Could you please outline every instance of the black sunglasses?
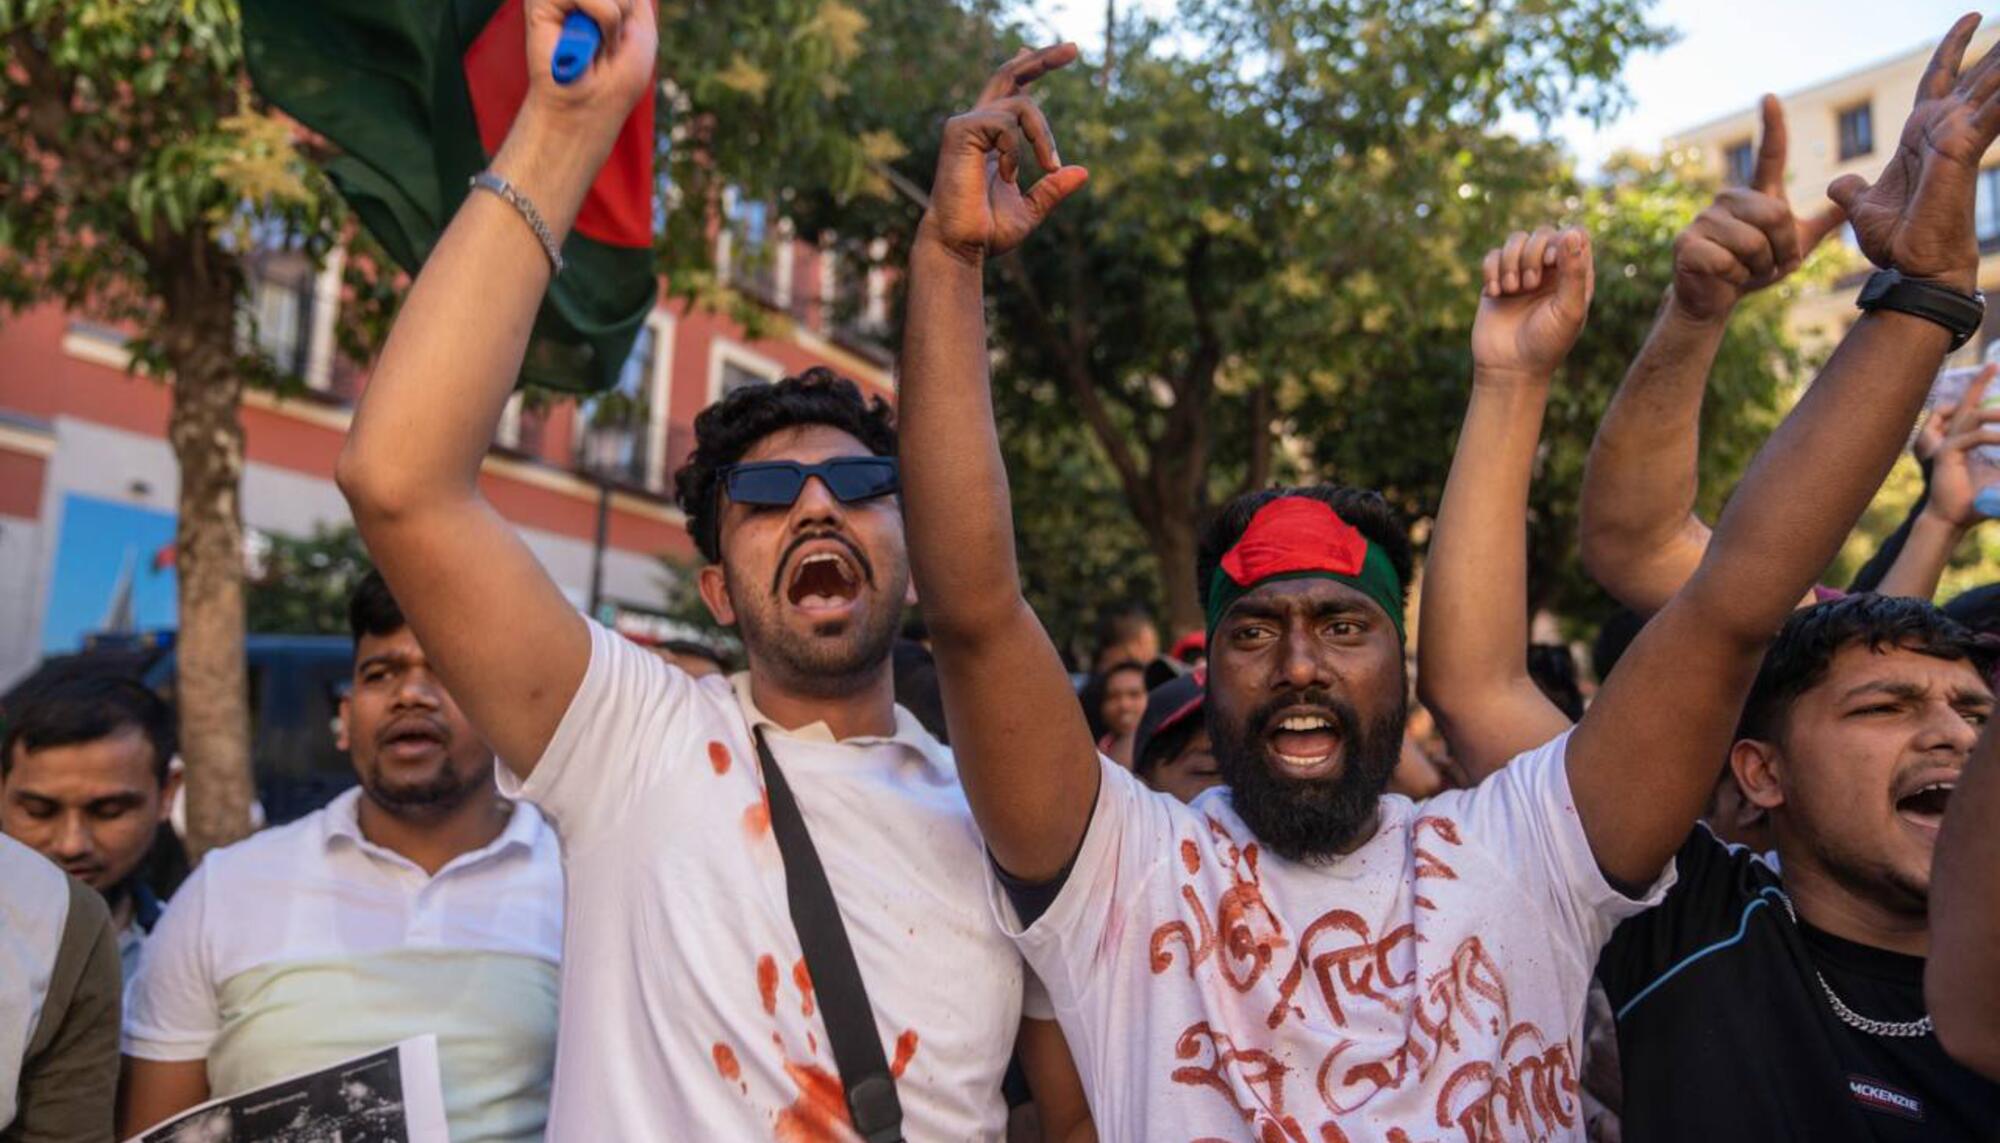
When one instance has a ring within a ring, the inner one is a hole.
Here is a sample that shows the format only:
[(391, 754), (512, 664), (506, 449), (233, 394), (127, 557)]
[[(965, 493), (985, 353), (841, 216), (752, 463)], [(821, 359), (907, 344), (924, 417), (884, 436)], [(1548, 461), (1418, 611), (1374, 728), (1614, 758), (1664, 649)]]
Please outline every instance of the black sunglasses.
[(720, 473), (729, 499), (744, 505), (779, 507), (793, 505), (810, 478), (818, 477), (839, 501), (850, 504), (891, 494), (899, 491), (899, 466), (895, 457), (837, 457), (814, 465), (782, 460), (739, 463), (724, 467)]

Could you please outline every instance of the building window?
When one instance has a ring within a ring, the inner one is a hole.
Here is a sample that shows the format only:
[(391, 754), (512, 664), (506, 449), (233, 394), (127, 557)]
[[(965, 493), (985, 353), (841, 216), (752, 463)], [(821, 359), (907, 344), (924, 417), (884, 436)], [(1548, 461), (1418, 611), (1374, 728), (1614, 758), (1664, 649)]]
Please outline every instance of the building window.
[(847, 250), (829, 249), (821, 260), (827, 284), (825, 303), (826, 321), (835, 335), (847, 341), (868, 344), (878, 343), (887, 336), (888, 302), (886, 277), (871, 265), (871, 259)]
[(1872, 123), (1872, 105), (1865, 102), (1838, 112), (1838, 125), (1839, 158), (1843, 161), (1871, 154), (1874, 150)]
[(244, 290), (236, 309), (236, 349), (239, 354), (260, 357), (282, 376), (303, 381), (310, 389), (328, 391), (336, 385), (335, 329), (345, 257), (344, 247), (334, 246), (317, 266), (280, 221), (267, 218), (249, 219), (250, 243), (243, 254)]
[(1755, 155), (1753, 143), (1749, 139), (1727, 147), (1725, 154), (1726, 178), (1731, 185), (1748, 186), (1754, 176), (1755, 166)]
[(306, 293), (303, 283), (263, 274), (252, 274), (245, 311), (255, 347), (281, 368), (294, 373), (299, 372), (303, 364)]
[(721, 392), (725, 397), (747, 386), (770, 383), (770, 379), (753, 370), (740, 365), (733, 361), (725, 361), (722, 368)]
[(772, 383), (783, 377), (784, 369), (778, 363), (762, 356), (737, 343), (719, 338), (710, 345), (710, 403), (715, 402), (746, 386)]
[(550, 409), (544, 399), (530, 403), (523, 392), (516, 391), (504, 407), (500, 423), (496, 433), (496, 444), (532, 459), (541, 459), (548, 422)]
[(302, 252), (280, 249), (259, 250), (245, 259), (246, 291), (238, 310), (238, 352), (261, 354), (277, 371), (292, 377), (304, 377), (308, 366), (309, 334), (312, 326), (314, 269)]
[(652, 323), (642, 326), (613, 389), (579, 401), (576, 464), (582, 472), (613, 484), (641, 487), (649, 486), (653, 379), (656, 372), (658, 340)]
[(1975, 224), (1977, 238), (1982, 248), (1990, 249), (2000, 246), (2000, 166), (1984, 168), (1979, 174), (1976, 187)]
[(773, 305), (780, 305), (779, 258), (781, 231), (770, 204), (745, 197), (732, 191), (725, 204), (724, 252), (719, 258), (727, 284), (752, 297)]

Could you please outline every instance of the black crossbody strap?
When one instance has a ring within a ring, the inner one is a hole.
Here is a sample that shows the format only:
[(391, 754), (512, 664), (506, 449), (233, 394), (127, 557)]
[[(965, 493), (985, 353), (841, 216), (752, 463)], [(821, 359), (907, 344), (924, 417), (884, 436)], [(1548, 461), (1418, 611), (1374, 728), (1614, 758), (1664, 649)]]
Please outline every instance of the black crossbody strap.
[(769, 803), (771, 822), (787, 878), (789, 908), (827, 1030), (830, 1047), (845, 1090), (851, 1121), (858, 1133), (870, 1143), (902, 1143), (902, 1109), (877, 1030), (864, 982), (856, 963), (837, 904), (799, 808), (767, 744), (762, 726), (753, 730)]

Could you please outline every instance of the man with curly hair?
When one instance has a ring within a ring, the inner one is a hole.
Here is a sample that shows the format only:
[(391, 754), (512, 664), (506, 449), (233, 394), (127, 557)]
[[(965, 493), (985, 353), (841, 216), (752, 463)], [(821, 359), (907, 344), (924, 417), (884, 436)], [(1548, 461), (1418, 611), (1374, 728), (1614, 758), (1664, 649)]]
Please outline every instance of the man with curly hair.
[[(579, 615), (477, 488), (479, 466), (519, 369), (550, 266), (536, 225), (565, 234), (627, 111), (653, 84), (654, 7), (603, 0), (530, 0), (526, 13), (530, 92), (491, 170), (508, 193), (474, 194), (462, 207), (415, 283), (359, 410), (338, 474), (363, 536), (439, 672), (505, 764), (503, 787), (543, 808), (562, 838), (568, 893), (562, 1003), (549, 1131), (551, 1139), (856, 1139), (811, 968), (788, 906), (788, 880), (757, 748), (764, 741), (807, 826), (860, 971), (910, 1139), (999, 1140), (1007, 1125), (1000, 1085), (1018, 1036), (1047, 1130), (1061, 1131), (1081, 1118), (1082, 1096), (1052, 1022), (1023, 1029), (1023, 962), (985, 906), (985, 858), (949, 753), (894, 701), (891, 650), (911, 590), (898, 491), (895, 428), (887, 406), (824, 369), (735, 393), (697, 419), (697, 449), (675, 480), (689, 528), (708, 564), (699, 573), (699, 592), (718, 621), (740, 629), (748, 671), (697, 679)], [(550, 61), (566, 9), (575, 6), (603, 26), (605, 50), (585, 75), (567, 88), (550, 82)]]

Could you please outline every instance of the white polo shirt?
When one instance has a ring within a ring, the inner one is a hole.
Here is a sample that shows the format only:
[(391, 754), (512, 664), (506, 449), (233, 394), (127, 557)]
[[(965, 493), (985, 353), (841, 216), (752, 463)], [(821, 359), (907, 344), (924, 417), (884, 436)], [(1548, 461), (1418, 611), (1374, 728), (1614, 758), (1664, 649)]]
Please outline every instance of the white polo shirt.
[(591, 662), (567, 713), (520, 795), (541, 805), (563, 837), (570, 895), (560, 1040), (549, 1135), (556, 1140), (848, 1140), (844, 1096), (788, 906), (781, 856), (773, 832), (750, 728), (762, 724), (807, 824), (843, 919), (898, 1086), (906, 1137), (916, 1143), (1001, 1139), (1007, 1115), (1000, 1087), (1023, 1011), (1022, 959), (992, 919), (985, 900), (986, 859), (949, 753), (900, 707), (893, 736), (835, 740), (823, 723), (785, 732), (749, 706), (744, 678), (696, 680), (593, 623)]
[(454, 859), (434, 875), (362, 837), (356, 811), (361, 792), (354, 788), (308, 817), (209, 854), (175, 896), (148, 940), (125, 1004), (124, 1051), (142, 1060), (206, 1060), (212, 1095), (225, 1096), (425, 1033), (436, 1033), (453, 1140), (541, 1140), (553, 1055), (564, 897), (557, 840), (533, 807), (518, 804), (495, 842)]

